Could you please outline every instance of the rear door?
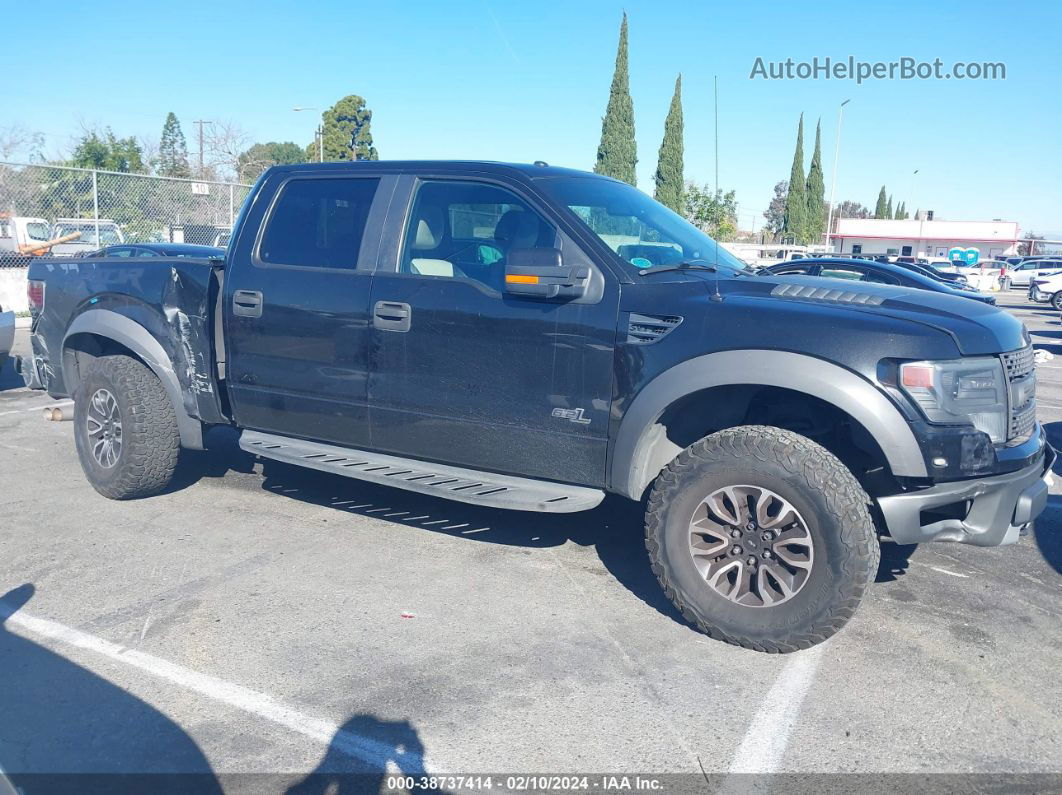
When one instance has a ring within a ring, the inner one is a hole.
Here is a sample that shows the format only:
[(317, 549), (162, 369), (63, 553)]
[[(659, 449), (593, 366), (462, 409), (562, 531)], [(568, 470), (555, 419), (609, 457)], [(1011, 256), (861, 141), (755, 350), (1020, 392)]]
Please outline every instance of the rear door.
[(268, 178), (233, 243), (223, 290), (228, 389), (235, 419), (241, 427), (352, 446), (368, 444), (367, 392), (368, 306), (371, 275), (379, 243), (380, 222), (395, 181), (393, 176), (324, 168), (320, 171), (282, 171)]
[[(369, 390), (373, 448), (399, 455), (480, 469), (589, 485), (603, 483), (612, 383), (619, 289), (613, 277), (599, 269), (562, 230), (557, 219), (518, 184), (470, 177), (406, 178), (388, 218), (387, 237), (395, 247), (382, 257), (372, 287), (371, 373)], [(505, 262), (513, 248), (559, 248), (565, 265), (585, 265), (592, 269), (593, 295), (569, 302), (550, 301), (505, 293)]]

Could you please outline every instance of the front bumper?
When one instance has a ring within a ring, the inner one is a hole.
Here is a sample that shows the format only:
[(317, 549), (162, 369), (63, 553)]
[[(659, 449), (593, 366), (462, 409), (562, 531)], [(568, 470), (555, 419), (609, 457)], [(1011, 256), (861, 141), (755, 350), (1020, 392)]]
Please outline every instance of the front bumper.
[(878, 503), (892, 538), (897, 544), (912, 544), (937, 540), (964, 543), (980, 546), (999, 546), (1016, 542), (1022, 530), (1036, 519), (1046, 506), (1052, 466), (1056, 457), (1053, 449), (1045, 442), (1043, 454), (1027, 467), (1006, 474), (953, 482), (940, 483), (922, 490), (878, 498)]

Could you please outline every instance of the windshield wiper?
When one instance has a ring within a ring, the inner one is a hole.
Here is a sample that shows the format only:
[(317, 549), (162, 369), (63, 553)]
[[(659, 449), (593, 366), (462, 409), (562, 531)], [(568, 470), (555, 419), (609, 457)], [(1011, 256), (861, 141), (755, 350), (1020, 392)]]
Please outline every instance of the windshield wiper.
[(656, 273), (667, 272), (695, 270), (701, 270), (714, 273), (719, 270), (713, 265), (700, 264), (695, 262), (684, 262), (672, 265), (661, 265), (638, 271), (640, 276), (644, 276)]

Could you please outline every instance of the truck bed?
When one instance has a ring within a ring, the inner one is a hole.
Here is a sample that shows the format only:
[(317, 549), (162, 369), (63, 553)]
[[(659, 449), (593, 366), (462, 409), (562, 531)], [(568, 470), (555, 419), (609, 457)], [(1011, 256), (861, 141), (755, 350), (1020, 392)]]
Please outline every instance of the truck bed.
[(27, 278), (45, 283), (44, 310), (33, 320), (33, 361), (24, 364), (28, 382), (34, 381), (55, 397), (70, 397), (79, 367), (84, 367), (84, 358), (68, 350), (73, 346), (86, 350), (89, 356), (94, 355), (92, 328), (100, 323), (121, 325), (123, 317), (144, 328), (170, 359), (189, 416), (208, 422), (227, 422), (220, 399), (212, 329), (220, 282), (221, 264), (216, 260), (175, 257), (145, 258), (51, 258), (34, 261)]

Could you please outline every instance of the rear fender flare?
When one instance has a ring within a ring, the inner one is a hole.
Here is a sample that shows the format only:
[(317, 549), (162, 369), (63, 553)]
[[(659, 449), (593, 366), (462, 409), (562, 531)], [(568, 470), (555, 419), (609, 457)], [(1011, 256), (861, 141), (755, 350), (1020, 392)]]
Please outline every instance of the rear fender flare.
[(182, 447), (199, 450), (203, 449), (202, 423), (188, 413), (184, 405), (182, 390), (171, 360), (156, 338), (143, 326), (127, 317), (109, 310), (95, 309), (84, 312), (73, 321), (65, 333), (62, 347), (64, 354), (62, 358), (64, 382), (70, 395), (74, 394), (79, 382), (74, 363), (65, 355), (71, 337), (77, 334), (90, 334), (112, 340), (127, 348), (141, 358), (158, 378), (166, 390), (175, 411)]

